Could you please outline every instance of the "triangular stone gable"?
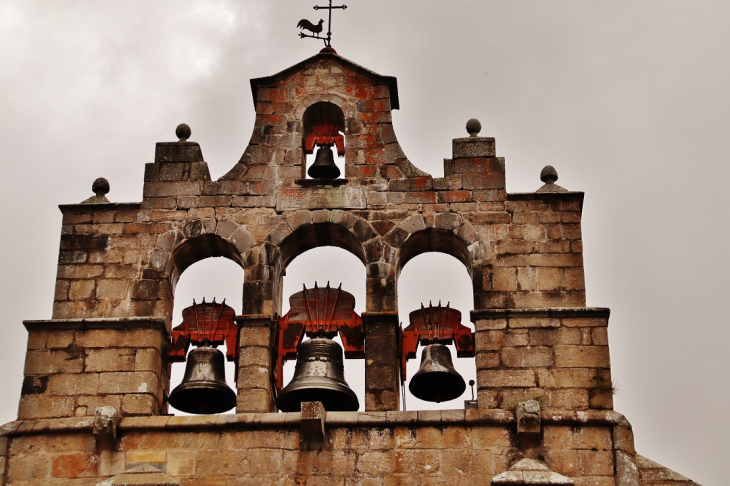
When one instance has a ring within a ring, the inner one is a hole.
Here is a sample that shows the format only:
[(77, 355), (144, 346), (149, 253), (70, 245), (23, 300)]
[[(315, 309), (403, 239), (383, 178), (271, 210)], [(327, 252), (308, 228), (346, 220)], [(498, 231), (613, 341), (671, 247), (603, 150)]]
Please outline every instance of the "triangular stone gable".
[(151, 465), (147, 464), (143, 464), (129, 469), (121, 474), (96, 484), (96, 486), (180, 486), (181, 483), (171, 478), (158, 469)]
[(397, 86), (397, 79), (392, 76), (385, 76), (375, 72), (339, 55), (335, 52), (327, 52), (323, 51), (315, 55), (289, 67), (275, 74), (269, 76), (258, 78), (254, 78), (250, 80), (254, 105), (255, 105), (258, 99), (258, 88), (271, 85), (287, 78), (295, 76), (302, 72), (324, 62), (331, 62), (339, 65), (343, 68), (366, 79), (372, 80), (377, 84), (383, 84), (388, 85), (391, 102), (391, 109), (399, 109), (399, 100)]
[(491, 482), (491, 486), (526, 485), (557, 485), (574, 486), (574, 481), (569, 478), (552, 471), (543, 463), (537, 460), (531, 459), (522, 459), (516, 463), (506, 471), (494, 477)]
[(658, 485), (665, 486), (671, 485), (682, 486), (700, 486), (699, 484), (680, 474), (653, 461), (643, 456), (636, 454), (636, 464), (640, 474), (640, 486), (647, 486)]

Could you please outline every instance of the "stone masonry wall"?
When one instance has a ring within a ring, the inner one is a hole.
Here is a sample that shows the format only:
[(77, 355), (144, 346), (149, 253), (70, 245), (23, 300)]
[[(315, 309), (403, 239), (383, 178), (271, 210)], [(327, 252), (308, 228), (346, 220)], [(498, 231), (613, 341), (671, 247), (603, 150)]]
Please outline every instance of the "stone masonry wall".
[(476, 324), (476, 356), (478, 399), (480, 408), (501, 408), (512, 409), (519, 403), (528, 400), (538, 400), (544, 410), (554, 409), (563, 410), (613, 409), (613, 392), (610, 369), (607, 328), (609, 313), (607, 309), (576, 309), (535, 310), (473, 311), (472, 318)]
[(583, 424), (575, 415), (565, 414), (544, 427), (544, 447), (525, 450), (517, 446), (510, 412), (455, 411), (368, 413), (329, 412), (325, 422), (325, 443), (321, 450), (308, 450), (302, 446), (298, 413), (282, 414), (192, 417), (135, 417), (123, 419), (119, 426), (119, 437), (114, 449), (99, 447), (89, 429), (89, 423), (79, 419), (48, 421), (37, 425), (56, 426), (57, 433), (50, 436), (24, 427), (25, 422), (17, 422), (5, 433), (8, 443), (7, 486), (54, 485), (96, 485), (139, 465), (150, 465), (176, 482), (171, 484), (204, 486), (285, 485), (317, 484), (338, 486), (353, 485), (458, 485), (489, 484), (490, 478), (505, 470), (518, 458), (541, 457), (553, 472), (570, 476), (577, 486), (614, 486), (614, 450), (620, 450), (626, 423), (618, 414), (582, 418)]
[[(294, 257), (312, 247), (331, 244), (345, 248), (360, 258), (368, 271), (367, 311), (396, 311), (397, 276), (407, 260), (424, 251), (444, 251), (460, 258), (474, 278), (475, 308), (568, 307), (585, 305), (580, 224), (582, 193), (506, 195), (503, 159), (495, 157), (494, 139), (477, 137), (454, 140), (454, 157), (445, 163), (445, 178), (435, 178), (416, 169), (405, 157), (393, 135), (388, 87), (380, 77), (333, 55), (318, 55), (299, 71), (260, 80), (255, 133), (240, 162), (220, 180), (212, 182), (198, 144), (186, 141), (158, 144), (154, 163), (147, 166), (142, 205), (87, 205), (63, 206), (64, 217), (54, 318), (143, 316), (169, 318), (172, 291), (181, 271), (201, 258), (222, 255), (242, 264), (246, 276), (242, 314), (273, 314), (281, 309), (280, 272)], [(302, 181), (301, 115), (308, 104), (324, 101), (338, 102), (346, 119), (345, 180), (333, 185)]]
[[(213, 181), (199, 145), (191, 140), (188, 126), (177, 127), (178, 141), (157, 143), (154, 162), (146, 165), (142, 202), (110, 204), (102, 193), (80, 204), (62, 205), (63, 221), (52, 319), (25, 322), (29, 335), (19, 420), (0, 428), (0, 486), (117, 486), (139, 484), (159, 486), (328, 485), (449, 485), (500, 484), (554, 484), (583, 486), (684, 485), (693, 483), (635, 454), (630, 424), (613, 409), (607, 334), (608, 309), (586, 308), (581, 235), (582, 193), (559, 188), (548, 170), (545, 186), (533, 194), (507, 194), (505, 159), (496, 156), (495, 139), (478, 136), (479, 123), (468, 122), (469, 137), (453, 139), (452, 157), (444, 161), (444, 177), (434, 177), (417, 169), (405, 156), (395, 137), (390, 111), (399, 106), (396, 78), (378, 75), (327, 50), (273, 76), (251, 80), (257, 116), (253, 135), (239, 162), (221, 178)], [(276, 413), (274, 376), (277, 318), (282, 310), (282, 279), (288, 264), (305, 250), (334, 245), (353, 253), (366, 268), (365, 357), (365, 412), (330, 412), (319, 422), (301, 413)], [(407, 261), (430, 250), (450, 254), (465, 266), (473, 282), (478, 409), (400, 412), (399, 317), (412, 309), (397, 309), (398, 277)], [(185, 417), (167, 416), (170, 362), (167, 357), (176, 282), (189, 266), (205, 258), (222, 256), (239, 264), (244, 277), (238, 338), (236, 415)], [(304, 141), (313, 120), (333, 122), (345, 137), (344, 177), (334, 180), (307, 180)]]
[(147, 320), (86, 320), (70, 320), (65, 322), (43, 321), (26, 322), (29, 333), (23, 384), (18, 415), (19, 419), (33, 419), (93, 415), (99, 406), (112, 406), (125, 415), (156, 415), (163, 411), (163, 393), (169, 391), (169, 369), (163, 365), (162, 353), (164, 329), (164, 322), (151, 322)]

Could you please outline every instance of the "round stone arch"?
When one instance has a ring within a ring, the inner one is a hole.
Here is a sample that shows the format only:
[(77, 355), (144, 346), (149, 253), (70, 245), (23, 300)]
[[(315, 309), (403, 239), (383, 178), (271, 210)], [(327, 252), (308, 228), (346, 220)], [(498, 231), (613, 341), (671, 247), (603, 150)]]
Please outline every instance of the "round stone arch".
[(463, 264), (471, 279), (473, 296), (474, 300), (479, 290), (481, 278), (480, 273), (483, 247), (476, 229), (469, 223), (462, 220), (460, 216), (453, 213), (442, 213), (432, 218), (425, 218), (424, 224), (433, 221), (433, 225), (410, 232), (407, 237), (398, 248), (396, 260), (396, 281), (393, 288), (398, 289), (398, 279), (402, 270), (407, 263), (418, 255), (430, 252), (440, 252), (453, 256)]
[(333, 210), (304, 210), (294, 211), (285, 215), (284, 219), (271, 232), (266, 240), (279, 248), (279, 257), (284, 268), (297, 256), (311, 249), (326, 246), (335, 246), (343, 249), (353, 254), (364, 264), (368, 264), (365, 248), (365, 243), (379, 235), (366, 220), (347, 211), (337, 209)]
[(452, 231), (436, 228), (425, 228), (414, 233), (402, 243), (398, 251), (397, 266), (397, 275), (399, 275), (406, 264), (415, 257), (428, 252), (439, 252), (448, 254), (454, 257), (464, 265), (470, 277), (473, 277), (473, 271), (472, 258), (469, 248), (470, 244), (458, 236)]
[[(273, 229), (267, 239), (270, 243), (278, 248), (275, 262), (270, 262), (276, 272), (279, 280), (270, 283), (274, 285), (273, 295), (277, 295), (278, 291), (282, 289), (282, 279), (286, 268), (296, 257), (311, 249), (329, 246), (341, 248), (357, 257), (366, 267), (369, 263), (369, 255), (366, 249), (368, 244), (378, 237), (377, 233), (366, 220), (347, 211), (337, 209), (335, 210), (302, 210), (289, 213), (281, 223)], [(278, 310), (282, 302), (280, 298), (277, 304)]]
[(240, 252), (235, 244), (216, 234), (201, 234), (190, 238), (186, 239), (179, 243), (172, 251), (168, 262), (167, 275), (169, 280), (171, 293), (172, 292), (174, 296), (174, 289), (182, 273), (193, 264), (205, 259), (213, 257), (224, 257), (236, 263), (242, 268), (244, 268), (243, 260)]
[(398, 251), (396, 262), (396, 271), (398, 276), (407, 262), (419, 255), (428, 252), (442, 252), (455, 257), (465, 266), (468, 273), (473, 280), (475, 267), (483, 258), (483, 246), (476, 228), (459, 214), (450, 212), (422, 215), (415, 215), (399, 223), (389, 234), (386, 238)]
[(346, 121), (355, 116), (357, 110), (355, 105), (348, 99), (339, 95), (332, 93), (322, 93), (320, 94), (311, 94), (299, 99), (297, 103), (293, 106), (292, 112), (297, 120), (303, 120), (304, 114), (311, 106), (321, 102), (330, 103), (338, 107), (342, 112)]
[(364, 250), (362, 243), (353, 232), (339, 225), (329, 222), (303, 225), (289, 235), (280, 245), (282, 263), (285, 268), (294, 258), (311, 249), (328, 246), (341, 248), (355, 255), (361, 262), (366, 263)]

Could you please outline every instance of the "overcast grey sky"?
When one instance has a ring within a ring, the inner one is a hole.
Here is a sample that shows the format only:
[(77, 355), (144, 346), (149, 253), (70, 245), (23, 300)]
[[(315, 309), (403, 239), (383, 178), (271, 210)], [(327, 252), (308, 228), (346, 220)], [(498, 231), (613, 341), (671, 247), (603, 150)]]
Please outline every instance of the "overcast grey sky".
[[(442, 159), (451, 155), (451, 138), (465, 136), (465, 120), (476, 116), (483, 124), (482, 136), (496, 136), (498, 155), (506, 157), (508, 191), (529, 193), (540, 187), (539, 172), (546, 163), (557, 167), (563, 187), (584, 192), (583, 231), (588, 305), (612, 308), (609, 330), (613, 374), (619, 388), (615, 407), (633, 423), (639, 452), (706, 485), (727, 484), (730, 425), (725, 409), (730, 398), (730, 328), (725, 306), (730, 296), (730, 220), (725, 186), (730, 183), (727, 155), (730, 151), (730, 3), (724, 1), (648, 0), (612, 1), (582, 0), (422, 1), (346, 0), (348, 10), (333, 14), (333, 45), (340, 55), (379, 73), (398, 77), (401, 110), (394, 112), (394, 129), (411, 162), (436, 177), (443, 175)], [(26, 335), (21, 320), (50, 318), (60, 230), (58, 204), (77, 203), (90, 196), (92, 180), (102, 175), (111, 181), (111, 201), (141, 201), (144, 164), (153, 160), (155, 141), (173, 141), (175, 125), (188, 122), (216, 179), (235, 164), (248, 143), (255, 118), (248, 79), (273, 74), (319, 51), (321, 43), (297, 38), (296, 24), (300, 18), (320, 19), (310, 0), (73, 1), (3, 0), (0, 6), (0, 151), (4, 238), (0, 239), (5, 338), (0, 423), (14, 420), (19, 397)], [(409, 262), (399, 286), (401, 320), (423, 300), (443, 298), (467, 316), (473, 302), (446, 295), (464, 283), (465, 275), (442, 276), (451, 263), (448, 257)], [(289, 294), (317, 277), (343, 281), (347, 276), (313, 274), (317, 256), (306, 254), (294, 261), (286, 282)], [(240, 312), (240, 293), (235, 288), (227, 302)], [(435, 283), (431, 266), (441, 268)], [(192, 272), (181, 279), (195, 281)]]

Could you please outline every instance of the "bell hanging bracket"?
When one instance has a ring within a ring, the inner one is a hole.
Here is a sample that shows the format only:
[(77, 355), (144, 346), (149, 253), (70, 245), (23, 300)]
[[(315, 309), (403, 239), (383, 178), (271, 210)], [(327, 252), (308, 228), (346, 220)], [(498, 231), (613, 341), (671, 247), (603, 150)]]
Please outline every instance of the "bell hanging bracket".
[(225, 305), (225, 300), (221, 303), (212, 302), (207, 304), (204, 298), (202, 303), (197, 303), (193, 299), (193, 305), (184, 309), (182, 313), (183, 322), (171, 331), (171, 343), (167, 349), (166, 357), (169, 362), (185, 362), (188, 349), (191, 344), (198, 346), (217, 346), (226, 343), (226, 357), (228, 361), (236, 361), (238, 346), (238, 327), (234, 320), (236, 311), (229, 306)]
[(340, 134), (338, 128), (335, 124), (325, 122), (321, 122), (312, 126), (311, 133), (305, 139), (304, 148), (305, 154), (313, 154), (315, 146), (330, 146), (335, 145), (337, 149), (337, 153), (339, 157), (345, 156), (344, 136)]

